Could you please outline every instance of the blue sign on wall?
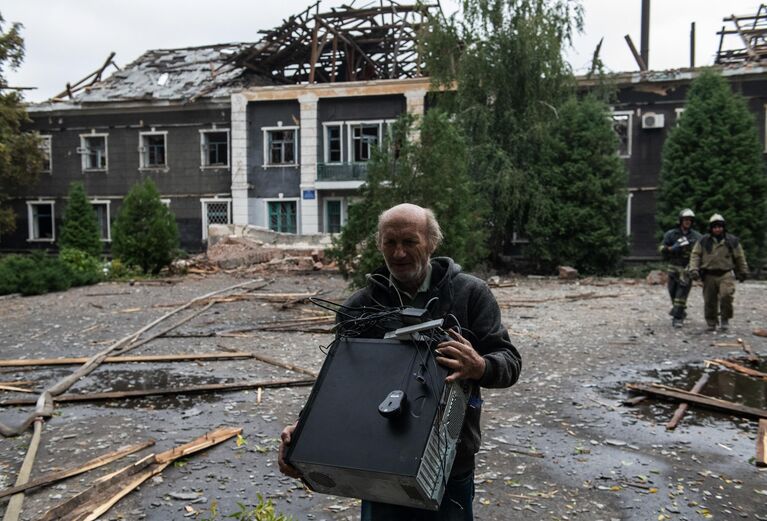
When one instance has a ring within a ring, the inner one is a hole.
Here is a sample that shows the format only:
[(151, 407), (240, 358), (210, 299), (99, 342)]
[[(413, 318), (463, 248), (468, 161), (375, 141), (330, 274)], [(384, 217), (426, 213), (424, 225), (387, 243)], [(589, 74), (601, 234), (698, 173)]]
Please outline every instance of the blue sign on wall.
[(314, 190), (303, 190), (303, 199), (306, 200), (312, 200), (316, 199), (316, 191)]

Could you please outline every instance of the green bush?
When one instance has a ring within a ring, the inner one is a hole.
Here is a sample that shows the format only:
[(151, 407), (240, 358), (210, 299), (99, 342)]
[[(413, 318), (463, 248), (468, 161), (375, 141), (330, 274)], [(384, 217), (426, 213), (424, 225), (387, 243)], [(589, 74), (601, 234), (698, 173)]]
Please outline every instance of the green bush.
[(104, 279), (104, 274), (101, 262), (95, 257), (81, 250), (73, 248), (65, 248), (60, 251), (59, 258), (70, 270), (72, 277), (72, 286), (78, 286), (89, 285), (97, 283)]
[(174, 217), (162, 203), (156, 187), (151, 178), (134, 185), (126, 197), (115, 221), (113, 230), (112, 253), (126, 265), (134, 265), (140, 267), (144, 273), (150, 272), (156, 274), (171, 262), (179, 243), (178, 232)]
[(103, 252), (103, 243), (101, 242), (97, 219), (92, 205), (88, 202), (83, 184), (79, 182), (74, 182), (70, 184), (69, 199), (64, 216), (64, 221), (58, 243), (61, 248), (80, 250), (93, 257), (97, 257)]
[(72, 273), (68, 266), (55, 257), (50, 257), (41, 252), (37, 252), (31, 255), (13, 255), (0, 259), (0, 294), (19, 293), (26, 295), (35, 295), (55, 291), (65, 290), (72, 286), (73, 278)]

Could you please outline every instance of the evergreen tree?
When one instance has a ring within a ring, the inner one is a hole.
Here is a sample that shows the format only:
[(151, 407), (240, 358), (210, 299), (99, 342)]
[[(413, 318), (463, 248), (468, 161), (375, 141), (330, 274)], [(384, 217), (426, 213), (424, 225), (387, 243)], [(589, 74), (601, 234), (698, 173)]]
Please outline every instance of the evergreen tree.
[(657, 221), (662, 231), (676, 225), (679, 211), (687, 207), (692, 208), (698, 217), (698, 225), (703, 232), (712, 213), (720, 213), (726, 218), (728, 231), (740, 237), (751, 266), (758, 266), (764, 252), (767, 217), (767, 181), (759, 136), (753, 115), (749, 111), (743, 98), (733, 92), (725, 79), (715, 72), (706, 71), (692, 82), (684, 112), (677, 125), (670, 132), (664, 145), (660, 180)]
[(69, 199), (65, 212), (63, 226), (58, 240), (60, 248), (72, 248), (80, 250), (92, 256), (97, 257), (102, 253), (103, 248), (96, 216), (94, 209), (87, 199), (84, 187), (81, 182), (74, 182), (70, 184)]
[(43, 154), (40, 148), (40, 140), (36, 134), (22, 131), (22, 124), (29, 120), (22, 102), (22, 97), (15, 91), (9, 88), (4, 74), (7, 68), (16, 69), (22, 62), (24, 55), (24, 43), (20, 34), (21, 24), (13, 23), (8, 31), (3, 30), (4, 19), (0, 14), (0, 235), (13, 231), (15, 227), (15, 214), (7, 205), (7, 201), (12, 192), (34, 183), (43, 167)]
[(601, 274), (613, 271), (628, 250), (625, 232), (625, 210), (627, 177), (624, 164), (616, 153), (618, 142), (612, 127), (607, 105), (590, 95), (581, 101), (573, 97), (560, 108), (558, 118), (549, 143), (552, 165), (541, 177), (547, 189), (546, 209), (530, 222), (530, 257), (536, 260), (540, 269), (549, 270), (558, 265), (570, 265), (583, 272)]
[[(485, 255), (486, 234), (480, 220), (482, 204), (474, 193), (468, 173), (468, 160), (466, 143), (460, 131), (445, 113), (433, 108), (418, 123), (409, 115), (401, 116), (394, 126), (391, 141), (375, 152), (368, 165), (367, 180), (360, 190), (361, 200), (350, 207), (348, 220), (339, 237), (335, 239), (331, 257), (337, 260), (341, 271), (347, 277), (351, 276), (353, 285), (360, 286), (365, 283), (365, 275), (383, 264), (383, 258), (376, 248), (375, 233), (379, 214), (394, 205), (407, 202), (430, 208), (434, 211), (446, 239), (434, 255), (448, 255), (466, 268), (470, 268)], [(411, 139), (415, 132), (419, 132), (419, 139)]]
[(458, 83), (455, 95), (446, 97), (468, 139), (469, 149), (469, 170), (482, 196), (493, 212), (485, 217), (491, 236), (490, 246), (496, 258), (507, 249), (515, 232), (525, 234), (528, 222), (550, 207), (546, 202), (546, 188), (540, 180), (551, 160), (545, 156), (547, 140), (559, 106), (569, 97), (575, 86), (574, 77), (563, 55), (563, 48), (570, 41), (573, 30), (581, 27), (581, 9), (578, 4), (563, 0), (464, 0), (462, 18), (434, 19), (426, 40), (428, 73), (441, 87)]
[(125, 264), (139, 266), (145, 273), (150, 272), (156, 274), (173, 260), (179, 241), (178, 232), (174, 217), (161, 201), (159, 192), (151, 179), (147, 178), (133, 186), (124, 200), (113, 227), (112, 253)]

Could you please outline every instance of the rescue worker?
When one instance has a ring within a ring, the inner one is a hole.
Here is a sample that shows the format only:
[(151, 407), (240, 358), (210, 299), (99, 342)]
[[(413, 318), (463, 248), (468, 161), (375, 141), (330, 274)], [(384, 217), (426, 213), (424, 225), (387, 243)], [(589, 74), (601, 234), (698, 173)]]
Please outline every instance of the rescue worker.
[(721, 331), (726, 331), (729, 326), (729, 321), (733, 316), (733, 301), (735, 289), (735, 278), (741, 282), (745, 280), (749, 270), (743, 249), (737, 237), (726, 233), (725, 220), (721, 214), (713, 214), (709, 221), (709, 232), (696, 243), (691, 253), (689, 269), (691, 277), (696, 280), (703, 279), (704, 316), (708, 326), (708, 331), (715, 331), (718, 324)]
[(667, 286), (672, 305), (670, 313), (672, 317), (672, 326), (678, 328), (682, 327), (686, 314), (686, 303), (691, 286), (691, 282), (687, 272), (691, 252), (696, 242), (701, 238), (701, 234), (692, 228), (696, 214), (688, 208), (681, 211), (678, 218), (678, 226), (669, 230), (665, 233), (659, 250), (663, 258), (668, 261), (668, 279)]

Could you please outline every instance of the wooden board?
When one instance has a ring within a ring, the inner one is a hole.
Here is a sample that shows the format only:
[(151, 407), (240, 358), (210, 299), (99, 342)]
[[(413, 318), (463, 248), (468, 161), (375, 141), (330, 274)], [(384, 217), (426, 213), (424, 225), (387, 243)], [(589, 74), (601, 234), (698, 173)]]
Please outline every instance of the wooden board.
[[(681, 420), (689, 406), (688, 402), (684, 402), (679, 404), (679, 405), (673, 416), (666, 426), (666, 430), (674, 430)], [(690, 392), (697, 394), (698, 395), (709, 379), (709, 373), (704, 373), (699, 379), (693, 387)]]
[(767, 467), (767, 420), (761, 419), (759, 422), (759, 426), (757, 438), (756, 457), (755, 464), (760, 467)]
[[(236, 359), (251, 358), (253, 354), (245, 352), (222, 352), (220, 353), (182, 354), (176, 355), (147, 355), (125, 356), (113, 356), (105, 358), (102, 363), (124, 363), (147, 362), (169, 362)], [(61, 365), (78, 365), (87, 362), (90, 358), (82, 357), (74, 357), (72, 358), (34, 359), (12, 359), (0, 360), (0, 367), (56, 366)]]
[(767, 419), (767, 410), (759, 409), (715, 398), (689, 392), (684, 390), (658, 384), (650, 385), (638, 383), (636, 384), (627, 384), (626, 387), (630, 390), (645, 394), (650, 394), (671, 399), (690, 403), (722, 411), (739, 416), (760, 419), (762, 418)]
[[(302, 386), (311, 386), (315, 381), (314, 377), (305, 379), (246, 382), (215, 384), (205, 384), (193, 386), (171, 388), (93, 393), (64, 394), (53, 398), (55, 403), (98, 401), (175, 394), (190, 394), (220, 391), (224, 392), (260, 388), (272, 388)], [(0, 401), (0, 407), (7, 406), (29, 405), (36, 403), (37, 398), (19, 398)]]
[(767, 373), (766, 373), (749, 368), (728, 360), (722, 359), (713, 359), (711, 360), (706, 360), (706, 363), (708, 363), (722, 366), (745, 375), (766, 380), (767, 380)]

